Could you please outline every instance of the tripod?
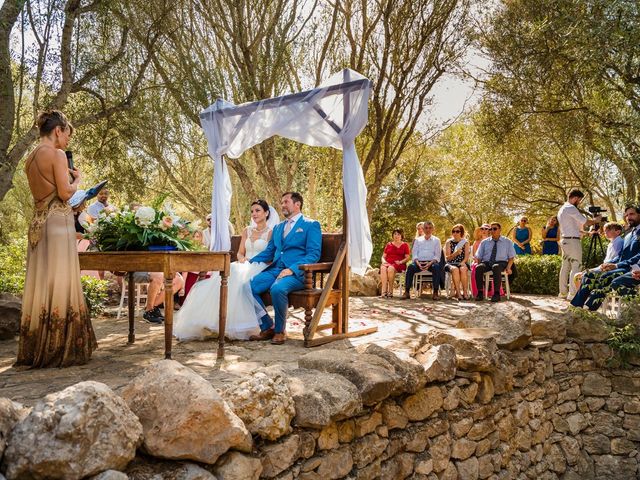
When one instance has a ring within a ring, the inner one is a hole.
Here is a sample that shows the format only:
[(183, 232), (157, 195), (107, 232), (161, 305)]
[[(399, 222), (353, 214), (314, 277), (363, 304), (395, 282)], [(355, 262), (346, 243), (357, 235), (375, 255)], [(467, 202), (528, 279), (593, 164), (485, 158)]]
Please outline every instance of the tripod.
[(591, 237), (589, 243), (588, 251), (584, 263), (585, 268), (592, 268), (598, 266), (600, 261), (599, 258), (604, 258), (605, 253), (599, 231), (597, 230)]

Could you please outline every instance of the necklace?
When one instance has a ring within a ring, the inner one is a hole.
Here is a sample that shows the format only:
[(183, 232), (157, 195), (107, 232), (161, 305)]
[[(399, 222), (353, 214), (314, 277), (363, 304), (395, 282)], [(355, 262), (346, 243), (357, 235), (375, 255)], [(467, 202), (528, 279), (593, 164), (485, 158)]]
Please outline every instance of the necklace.
[(259, 230), (257, 227), (254, 227), (254, 231), (257, 233), (261, 233), (265, 231), (268, 227), (266, 224), (265, 227)]

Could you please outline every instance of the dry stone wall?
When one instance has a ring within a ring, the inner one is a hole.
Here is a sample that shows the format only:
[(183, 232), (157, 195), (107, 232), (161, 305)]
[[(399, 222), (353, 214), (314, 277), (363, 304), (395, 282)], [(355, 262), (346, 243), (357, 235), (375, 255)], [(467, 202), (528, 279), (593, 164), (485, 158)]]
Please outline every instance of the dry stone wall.
[(637, 370), (609, 371), (602, 365), (611, 353), (605, 344), (589, 344), (569, 340), (564, 343), (535, 342), (523, 350), (499, 353), (502, 364), (500, 369), (488, 372), (456, 371), (454, 379), (444, 382), (430, 382), (412, 394), (390, 396), (364, 408), (358, 416), (331, 423), (320, 429), (299, 429), (275, 443), (267, 442), (259, 444), (257, 450), (264, 460), (261, 475), (267, 478), (317, 480), (348, 478), (359, 479), (520, 479), (612, 479), (619, 480), (640, 478), (640, 374)]
[[(454, 480), (499, 479), (628, 480), (640, 478), (640, 369), (612, 370), (606, 368), (612, 352), (602, 340), (601, 326), (575, 318), (532, 326), (522, 307), (515, 305), (491, 305), (497, 323), (492, 325), (486, 311), (466, 328), (433, 331), (423, 337), (413, 356), (403, 358), (374, 344), (354, 350), (313, 350), (299, 359), (298, 369), (266, 368), (219, 392), (190, 369), (167, 359), (151, 366), (120, 392), (124, 402), (107, 388), (88, 381), (47, 397), (30, 411), (8, 400), (0, 401), (0, 471), (9, 478), (82, 478), (90, 473), (101, 479), (112, 479), (251, 480), (262, 478), (282, 480), (393, 479)], [(60, 458), (60, 452), (102, 453), (87, 470), (85, 462), (56, 462), (55, 475), (47, 475), (46, 462)], [(55, 449), (38, 448), (38, 459), (15, 453), (29, 450), (29, 433), (42, 431), (55, 440)], [(111, 420), (110, 433), (94, 428), (102, 419), (107, 404), (110, 418), (126, 419), (131, 425), (124, 430)], [(115, 437), (128, 439), (127, 451), (112, 455)], [(125, 467), (123, 459), (132, 457), (138, 445), (137, 457)]]

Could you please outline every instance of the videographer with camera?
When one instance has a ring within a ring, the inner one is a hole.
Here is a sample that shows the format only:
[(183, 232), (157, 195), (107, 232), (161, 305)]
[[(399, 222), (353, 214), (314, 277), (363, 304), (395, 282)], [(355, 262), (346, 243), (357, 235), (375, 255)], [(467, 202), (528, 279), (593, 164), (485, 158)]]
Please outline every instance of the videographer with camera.
[(560, 209), (557, 216), (560, 228), (562, 234), (560, 244), (562, 255), (562, 264), (559, 277), (559, 288), (560, 296), (565, 297), (569, 296), (572, 297), (576, 294), (576, 287), (571, 279), (580, 271), (582, 260), (582, 253), (581, 236), (585, 228), (598, 224), (602, 221), (602, 217), (598, 215), (591, 219), (587, 219), (577, 208), (584, 197), (584, 192), (574, 189), (569, 192), (567, 202), (564, 203)]
[[(610, 287), (627, 286), (622, 282), (615, 283), (617, 278), (629, 273), (640, 261), (640, 206), (628, 206), (625, 210), (625, 220), (629, 228), (625, 235), (622, 250), (613, 260), (604, 263), (597, 268), (588, 272), (583, 276), (580, 288), (571, 302), (573, 306), (582, 308), (585, 304), (591, 310), (597, 310), (600, 306)], [(628, 275), (633, 281), (634, 277), (630, 274)]]

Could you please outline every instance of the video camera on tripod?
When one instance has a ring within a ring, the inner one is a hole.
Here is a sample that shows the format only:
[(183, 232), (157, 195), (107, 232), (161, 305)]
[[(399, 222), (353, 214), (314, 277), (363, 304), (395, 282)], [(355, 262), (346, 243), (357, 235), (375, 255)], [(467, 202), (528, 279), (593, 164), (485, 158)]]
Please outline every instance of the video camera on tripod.
[[(600, 223), (593, 224), (594, 232), (590, 239), (587, 255), (584, 263), (587, 268), (594, 266), (598, 263), (596, 260), (598, 253), (600, 257), (604, 257), (604, 249), (600, 235)], [(608, 217), (601, 214), (608, 212), (599, 206), (592, 205), (588, 207), (589, 215), (593, 218), (600, 216), (600, 222), (604, 223), (608, 222)]]
[[(589, 215), (593, 218), (594, 218), (600, 215), (601, 217), (601, 221), (604, 223), (608, 222), (608, 217), (606, 216), (602, 216), (603, 213), (607, 213), (607, 211), (599, 206), (592, 205), (588, 207), (588, 209)], [(595, 230), (599, 230), (600, 224), (594, 224)]]

